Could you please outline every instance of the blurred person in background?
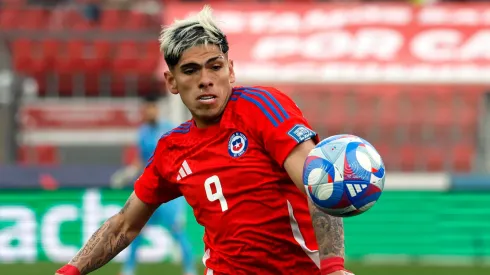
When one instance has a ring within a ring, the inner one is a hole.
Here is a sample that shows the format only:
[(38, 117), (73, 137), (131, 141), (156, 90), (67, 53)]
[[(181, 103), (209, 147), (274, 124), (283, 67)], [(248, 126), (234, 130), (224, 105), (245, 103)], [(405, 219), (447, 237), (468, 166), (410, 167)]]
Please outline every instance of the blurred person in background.
[[(161, 136), (173, 128), (173, 124), (166, 120), (159, 119), (158, 100), (158, 96), (153, 94), (144, 98), (143, 109), (143, 124), (140, 126), (138, 134), (138, 147), (139, 157), (130, 165), (121, 169), (114, 174), (111, 179), (111, 185), (115, 188), (120, 188), (133, 181), (141, 172), (144, 168), (144, 163), (150, 160)], [(191, 245), (183, 229), (185, 220), (185, 201), (184, 197), (180, 197), (163, 205), (156, 210), (149, 222), (153, 224), (161, 224), (165, 226), (181, 247), (184, 270), (185, 275), (196, 275)], [(140, 234), (132, 243), (129, 248), (129, 253), (120, 275), (134, 275), (137, 261), (137, 251), (142, 242), (142, 238)]]

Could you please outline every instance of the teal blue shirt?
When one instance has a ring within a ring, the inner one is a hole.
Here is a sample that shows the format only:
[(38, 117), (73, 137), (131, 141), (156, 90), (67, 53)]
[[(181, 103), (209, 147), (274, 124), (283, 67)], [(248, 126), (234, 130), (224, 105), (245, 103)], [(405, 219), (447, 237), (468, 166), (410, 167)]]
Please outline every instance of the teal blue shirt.
[(160, 121), (155, 125), (151, 125), (147, 123), (143, 124), (139, 129), (138, 136), (138, 147), (141, 159), (144, 163), (148, 161), (152, 156), (155, 149), (157, 145), (158, 141), (163, 134), (173, 129), (173, 125), (167, 121)]

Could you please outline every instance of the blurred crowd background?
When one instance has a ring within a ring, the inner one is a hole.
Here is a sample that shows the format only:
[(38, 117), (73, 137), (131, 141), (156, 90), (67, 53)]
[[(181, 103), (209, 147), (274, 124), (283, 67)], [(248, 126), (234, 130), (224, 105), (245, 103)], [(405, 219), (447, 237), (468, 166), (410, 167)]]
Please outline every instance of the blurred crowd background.
[[(0, 0), (0, 274), (50, 274), (51, 263), (66, 261), (104, 218), (121, 206), (130, 190), (110, 190), (108, 181), (113, 173), (137, 158), (136, 133), (142, 119), (141, 99), (147, 95), (159, 96), (160, 117), (177, 125), (190, 117), (178, 97), (169, 95), (161, 76), (165, 69), (157, 40), (162, 25), (201, 9), (203, 4), (211, 4), (229, 36), (231, 46), (230, 57), (235, 60), (239, 85), (272, 85), (291, 95), (322, 139), (338, 133), (350, 133), (366, 138), (378, 149), (387, 167), (386, 191), (371, 212), (346, 220), (348, 256), (357, 274), (489, 274), (490, 242), (490, 176), (490, 128), (488, 111), (490, 80), (490, 1), (445, 1), (439, 0), (389, 1), (303, 1), (217, 0), (213, 1), (129, 0)], [(162, 263), (179, 260), (178, 252), (151, 238), (169, 238), (164, 229), (156, 228), (148, 234), (147, 249), (140, 258), (145, 262)], [(196, 247), (197, 256), (202, 256), (202, 229), (195, 222), (189, 209), (187, 226)], [(148, 265), (140, 274), (156, 274), (160, 268), (174, 275), (172, 264), (154, 269)], [(38, 264), (33, 270), (27, 263)], [(443, 269), (450, 264), (459, 267)]]

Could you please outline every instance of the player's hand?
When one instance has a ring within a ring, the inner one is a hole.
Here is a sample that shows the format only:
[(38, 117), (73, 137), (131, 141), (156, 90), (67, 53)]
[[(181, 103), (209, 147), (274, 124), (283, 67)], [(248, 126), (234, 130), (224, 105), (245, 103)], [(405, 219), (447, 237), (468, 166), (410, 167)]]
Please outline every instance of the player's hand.
[(110, 186), (115, 189), (119, 189), (123, 187), (125, 185), (126, 181), (126, 177), (124, 171), (124, 169), (119, 169), (121, 170), (118, 170), (111, 176), (110, 181)]
[(116, 189), (120, 189), (126, 185), (127, 185), (129, 181), (133, 180), (137, 175), (138, 171), (138, 169), (132, 166), (128, 166), (130, 167), (125, 167), (117, 171), (111, 176), (110, 183), (111, 187)]

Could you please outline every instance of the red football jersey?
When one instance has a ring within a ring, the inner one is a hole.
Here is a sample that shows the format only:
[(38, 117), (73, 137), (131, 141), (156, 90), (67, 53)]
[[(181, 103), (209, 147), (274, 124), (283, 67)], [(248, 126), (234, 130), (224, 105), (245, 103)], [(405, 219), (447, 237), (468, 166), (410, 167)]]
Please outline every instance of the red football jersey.
[(233, 92), (219, 124), (203, 129), (197, 128), (193, 121), (186, 122), (163, 136), (158, 143), (154, 156), (135, 185), (136, 195), (143, 201), (149, 203), (163, 203), (183, 195), (193, 209), (197, 222), (205, 228), (204, 240), (205, 252), (203, 259), (208, 274), (280, 274), (311, 275), (320, 274), (317, 245), (305, 195), (297, 188), (283, 168), (284, 160), (298, 143), (311, 139), (318, 143), (318, 135), (313, 132), (297, 106), (289, 97), (273, 88), (265, 87), (236, 87)]

